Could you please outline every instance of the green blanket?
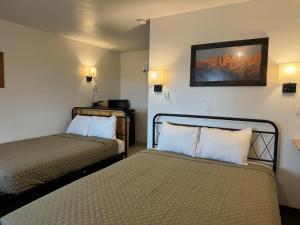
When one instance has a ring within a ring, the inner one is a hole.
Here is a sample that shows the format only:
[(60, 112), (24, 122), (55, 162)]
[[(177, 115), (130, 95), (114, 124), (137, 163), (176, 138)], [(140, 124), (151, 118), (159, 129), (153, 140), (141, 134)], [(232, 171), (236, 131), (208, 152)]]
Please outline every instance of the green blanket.
[(1, 218), (1, 225), (75, 225), (94, 225), (98, 224), (105, 225), (166, 225), (219, 225), (280, 225), (280, 220), (275, 177), (271, 169), (261, 165), (238, 166), (231, 164), (193, 158), (176, 154), (148, 150), (136, 154), (111, 166), (74, 182), (31, 203)]
[(0, 195), (11, 194), (17, 194), (54, 179), (66, 174), (70, 173), (107, 158), (118, 153), (118, 145), (116, 141), (102, 138), (93, 138), (70, 134), (57, 134), (59, 135), (54, 135), (19, 141), (2, 144), (0, 146)]

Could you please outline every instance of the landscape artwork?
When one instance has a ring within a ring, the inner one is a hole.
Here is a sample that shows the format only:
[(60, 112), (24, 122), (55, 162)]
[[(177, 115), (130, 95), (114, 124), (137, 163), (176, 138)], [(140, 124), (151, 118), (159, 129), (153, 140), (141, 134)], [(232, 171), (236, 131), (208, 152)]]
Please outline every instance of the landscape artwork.
[(266, 85), (266, 79), (268, 51), (268, 38), (256, 39), (240, 41), (226, 42), (192, 46), (191, 69), (191, 75), (190, 86), (262, 86)]

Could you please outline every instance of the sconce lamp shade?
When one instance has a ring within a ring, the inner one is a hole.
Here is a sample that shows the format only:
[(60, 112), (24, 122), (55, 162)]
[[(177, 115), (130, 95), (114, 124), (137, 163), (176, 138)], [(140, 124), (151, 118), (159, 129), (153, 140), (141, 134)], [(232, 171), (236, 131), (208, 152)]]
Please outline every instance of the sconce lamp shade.
[(150, 70), (148, 74), (148, 84), (151, 85), (162, 85), (164, 84), (165, 76), (165, 71), (161, 70)]
[(300, 63), (288, 63), (284, 64), (280, 64), (279, 67), (279, 80), (281, 84), (288, 83), (300, 83)]
[(97, 76), (96, 75), (96, 67), (89, 67), (89, 75), (93, 77)]

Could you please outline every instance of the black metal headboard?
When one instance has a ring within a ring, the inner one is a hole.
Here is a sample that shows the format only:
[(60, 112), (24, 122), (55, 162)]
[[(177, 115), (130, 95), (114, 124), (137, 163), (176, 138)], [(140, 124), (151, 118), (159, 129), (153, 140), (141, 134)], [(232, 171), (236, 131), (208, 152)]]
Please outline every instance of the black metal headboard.
[[(152, 138), (152, 147), (154, 148), (157, 146), (160, 133), (160, 128), (163, 122), (162, 121), (163, 118), (170, 123), (176, 125), (195, 127), (204, 127), (217, 128), (225, 130), (239, 130), (239, 129), (231, 127), (204, 125), (199, 124), (200, 120), (202, 121), (225, 121), (245, 123), (249, 126), (253, 128), (253, 132), (251, 140), (249, 154), (248, 159), (251, 160), (264, 162), (272, 165), (274, 171), (276, 174), (277, 161), (278, 141), (279, 133), (276, 124), (271, 121), (266, 120), (254, 119), (243, 118), (221, 117), (212, 116), (192, 115), (174, 114), (160, 113), (155, 115), (153, 119)], [(193, 124), (188, 123), (184, 122), (185, 123), (170, 121), (177, 118), (178, 119), (184, 119), (186, 118), (193, 119)], [(254, 125), (254, 124), (262, 126), (262, 125), (270, 127), (267, 130), (255, 129), (250, 125)], [(167, 120), (165, 119), (170, 118)]]

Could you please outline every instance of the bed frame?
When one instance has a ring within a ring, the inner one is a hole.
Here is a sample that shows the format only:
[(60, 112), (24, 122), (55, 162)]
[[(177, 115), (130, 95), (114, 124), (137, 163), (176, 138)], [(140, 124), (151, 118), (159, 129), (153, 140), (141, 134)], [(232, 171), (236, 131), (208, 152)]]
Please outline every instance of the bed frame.
[[(278, 141), (279, 135), (278, 128), (274, 122), (267, 120), (256, 119), (240, 118), (224, 117), (210, 116), (194, 115), (174, 114), (160, 113), (155, 115), (153, 119), (152, 136), (152, 146), (153, 148), (157, 147), (162, 121), (167, 121), (172, 124), (176, 125), (194, 127), (202, 127), (217, 128), (225, 130), (240, 130), (229, 126), (216, 126), (218, 125), (211, 126), (207, 123), (212, 122), (215, 124), (219, 122), (225, 122), (236, 123), (236, 125), (246, 125), (252, 127), (253, 131), (248, 159), (251, 161), (256, 161), (270, 165), (275, 173), (277, 169), (277, 161)], [(254, 125), (268, 127), (268, 130), (254, 129)], [(182, 123), (177, 121), (181, 119), (185, 119), (190, 121)]]
[(128, 127), (129, 119), (127, 116), (126, 112), (121, 111), (117, 110), (103, 110), (95, 108), (75, 107), (72, 111), (72, 119), (77, 115), (99, 116), (108, 117), (114, 114), (117, 118), (117, 137), (125, 142), (125, 152), (113, 156), (107, 159), (98, 162), (76, 171), (70, 173), (55, 179), (43, 184), (37, 186), (31, 189), (16, 195), (8, 195), (0, 196), (0, 217), (9, 213), (53, 191), (74, 181), (90, 174), (106, 167), (127, 157), (128, 141)]

